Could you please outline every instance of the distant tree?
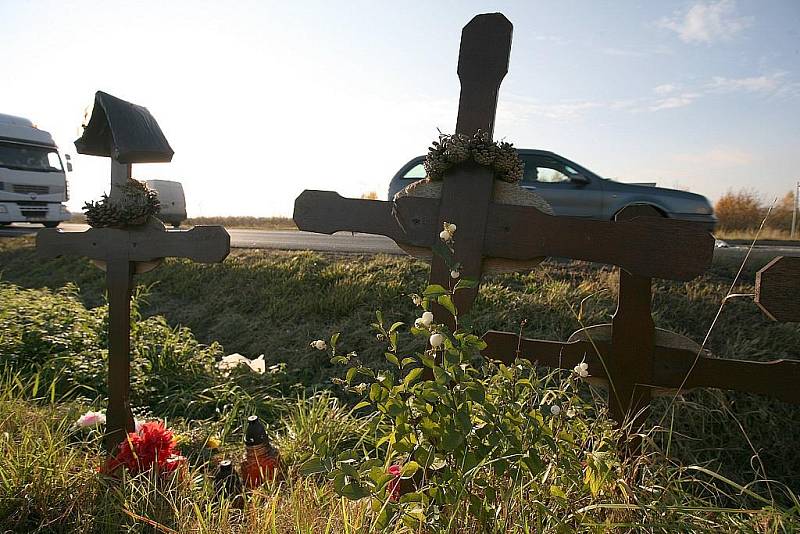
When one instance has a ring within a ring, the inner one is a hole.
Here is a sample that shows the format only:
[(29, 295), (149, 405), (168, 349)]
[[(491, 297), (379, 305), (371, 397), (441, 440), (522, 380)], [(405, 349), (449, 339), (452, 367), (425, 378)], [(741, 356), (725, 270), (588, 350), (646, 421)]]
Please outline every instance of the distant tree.
[(763, 218), (764, 210), (756, 193), (750, 190), (742, 190), (734, 192), (730, 190), (717, 200), (715, 207), (715, 213), (718, 218), (720, 227), (727, 230), (743, 230), (756, 228), (760, 225)]
[(361, 196), (362, 199), (377, 200), (378, 198), (377, 192), (373, 191), (368, 191), (370, 192), (363, 193)]
[(789, 231), (791, 229), (792, 215), (794, 207), (794, 191), (789, 191), (776, 203), (767, 221), (767, 225), (773, 228)]

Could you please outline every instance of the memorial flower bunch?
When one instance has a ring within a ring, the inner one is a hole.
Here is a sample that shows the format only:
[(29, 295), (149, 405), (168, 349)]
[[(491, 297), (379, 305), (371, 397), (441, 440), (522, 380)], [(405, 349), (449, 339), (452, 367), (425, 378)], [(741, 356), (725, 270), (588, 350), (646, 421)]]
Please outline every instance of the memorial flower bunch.
[(151, 421), (142, 424), (138, 431), (129, 433), (118, 448), (116, 454), (109, 458), (106, 468), (107, 472), (113, 472), (122, 466), (131, 474), (136, 474), (150, 470), (155, 469), (160, 473), (171, 473), (186, 465), (186, 458), (181, 455), (178, 449), (178, 441), (174, 433), (170, 430), (160, 421)]
[[(458, 292), (477, 286), (477, 282), (464, 277), (451, 278), (447, 287), (434, 284), (411, 296), (419, 312), (408, 328), (401, 320), (389, 324), (379, 311), (373, 324), (378, 342), (385, 344), (384, 354), (390, 369), (377, 369), (363, 364), (355, 353), (343, 353), (336, 333), (324, 344), (334, 363), (348, 367), (341, 385), (362, 398), (355, 408), (372, 414), (377, 447), (349, 450), (336, 454), (322, 446), (302, 468), (305, 473), (321, 474), (333, 482), (336, 493), (351, 499), (369, 498), (376, 515), (375, 528), (391, 528), (399, 520), (411, 528), (435, 530), (446, 527), (452, 513), (490, 529), (499, 513), (513, 502), (529, 499), (572, 513), (576, 500), (602, 494), (615, 494), (617, 430), (579, 392), (581, 381), (592, 372), (584, 363), (571, 372), (557, 371), (541, 374), (532, 362), (520, 359), (508, 364), (488, 360), (480, 354), (486, 342), (460, 324), (455, 299)], [(457, 237), (456, 226), (445, 223), (440, 244), (433, 251), (444, 258), (453, 272), (460, 268), (452, 262), (453, 242)], [(410, 337), (425, 343), (424, 351), (405, 348)]]

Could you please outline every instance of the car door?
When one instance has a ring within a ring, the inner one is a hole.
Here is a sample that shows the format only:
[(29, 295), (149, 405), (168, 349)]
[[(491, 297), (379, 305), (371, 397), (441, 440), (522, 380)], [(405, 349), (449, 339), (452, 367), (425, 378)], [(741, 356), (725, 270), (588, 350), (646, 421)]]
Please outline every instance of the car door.
[(552, 207), (556, 215), (596, 218), (603, 218), (603, 195), (602, 180), (579, 172), (563, 160), (546, 155), (522, 154), (522, 158), (525, 163), (525, 169), (523, 179), (521, 183), (522, 187), (535, 192), (542, 196)]

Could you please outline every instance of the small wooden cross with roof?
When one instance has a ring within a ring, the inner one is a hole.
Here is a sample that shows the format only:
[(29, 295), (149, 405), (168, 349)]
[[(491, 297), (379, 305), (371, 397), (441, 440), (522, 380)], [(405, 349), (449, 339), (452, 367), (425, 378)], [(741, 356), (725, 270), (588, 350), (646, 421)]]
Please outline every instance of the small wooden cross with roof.
[[(150, 217), (144, 225), (119, 228), (92, 228), (84, 232), (67, 232), (57, 229), (41, 230), (37, 237), (37, 250), (43, 257), (72, 256), (88, 257), (105, 270), (108, 291), (109, 327), (107, 432), (105, 438), (106, 451), (112, 452), (128, 433), (135, 430), (129, 399), (130, 379), (130, 303), (134, 275), (152, 270), (166, 257), (182, 257), (206, 263), (223, 261), (230, 251), (230, 238), (223, 226), (199, 226), (183, 231), (168, 231), (158, 218)], [(81, 138), (75, 142), (78, 153), (111, 157), (111, 184), (110, 199), (116, 199), (130, 178), (133, 163), (171, 162), (173, 152), (157, 123), (147, 109), (97, 91), (91, 118)]]

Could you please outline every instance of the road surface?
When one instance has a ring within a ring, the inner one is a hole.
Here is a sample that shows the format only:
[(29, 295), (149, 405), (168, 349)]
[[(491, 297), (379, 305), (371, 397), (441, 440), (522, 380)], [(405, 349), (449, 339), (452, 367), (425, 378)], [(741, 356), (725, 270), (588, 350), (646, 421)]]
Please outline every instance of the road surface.
[[(231, 247), (237, 248), (296, 250), (311, 250), (336, 253), (389, 254), (405, 254), (391, 239), (382, 236), (341, 232), (331, 235), (289, 230), (277, 231), (231, 228), (227, 230), (231, 236)], [(777, 255), (800, 256), (800, 246), (780, 246), (771, 244), (767, 246), (755, 246), (753, 253), (758, 256)], [(40, 225), (19, 224), (0, 228), (0, 236), (13, 236), (32, 235), (41, 229)], [(715, 256), (734, 257), (745, 253), (748, 245), (736, 244), (715, 249)], [(62, 224), (60, 228), (65, 231), (83, 231), (89, 228), (83, 224)]]

